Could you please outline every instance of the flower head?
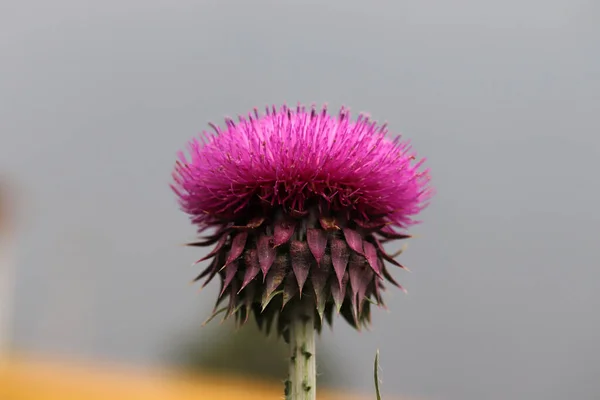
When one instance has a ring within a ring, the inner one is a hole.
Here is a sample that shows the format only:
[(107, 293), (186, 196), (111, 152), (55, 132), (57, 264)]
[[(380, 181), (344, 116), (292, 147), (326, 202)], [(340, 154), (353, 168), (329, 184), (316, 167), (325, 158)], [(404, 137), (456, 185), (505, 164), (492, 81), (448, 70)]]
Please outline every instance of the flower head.
[(301, 297), (313, 299), (319, 328), (324, 315), (330, 323), (334, 310), (338, 310), (356, 328), (370, 320), (370, 303), (383, 304), (381, 295), (384, 279), (398, 286), (387, 269), (386, 262), (403, 267), (383, 250), (381, 242), (410, 237), (401, 231), (415, 223), (414, 216), (425, 207), (432, 194), (428, 174), (405, 141), (387, 138), (387, 125), (379, 125), (362, 114), (354, 122), (343, 107), (337, 115), (329, 115), (325, 107), (320, 111), (299, 106), (294, 110), (283, 105), (278, 111), (274, 106), (261, 115), (257, 110), (236, 122), (228, 118), (224, 129), (211, 124), (215, 133), (204, 132), (200, 138), (189, 143), (189, 157), (181, 152), (175, 168), (173, 189), (178, 197), (182, 210), (189, 214), (200, 232), (212, 227), (216, 231), (194, 246), (216, 246), (203, 260), (213, 260), (197, 279), (207, 278), (205, 285), (217, 275), (221, 277), (221, 289), (217, 305), (228, 297), (227, 316), (233, 315), (242, 323), (253, 313), (259, 323), (269, 326), (278, 315), (278, 332), (285, 333), (287, 322), (286, 308)]

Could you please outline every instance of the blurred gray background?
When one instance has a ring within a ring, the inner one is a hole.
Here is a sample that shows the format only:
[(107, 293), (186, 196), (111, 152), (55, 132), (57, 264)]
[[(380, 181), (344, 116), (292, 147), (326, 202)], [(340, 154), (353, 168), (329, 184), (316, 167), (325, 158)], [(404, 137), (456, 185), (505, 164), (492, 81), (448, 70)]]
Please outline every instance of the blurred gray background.
[(203, 254), (179, 245), (195, 235), (168, 187), (176, 152), (208, 123), (270, 103), (327, 102), (333, 110), (344, 104), (389, 122), (392, 131), (402, 133), (428, 161), (438, 193), (403, 258), (414, 273), (395, 273), (410, 293), (388, 290), (389, 312), (376, 311), (372, 332), (355, 333), (339, 319), (333, 332), (327, 330), (321, 339), (347, 371), (342, 385), (370, 393), (372, 389), (372, 359), (377, 348), (381, 349), (383, 392), (451, 400), (600, 398), (600, 272), (598, 260), (600, 186), (596, 176), (600, 171), (600, 3), (592, 0), (418, 1), (198, 1), (136, 0), (76, 1), (0, 1), (0, 172), (19, 185), (18, 265), (13, 336), (17, 349), (150, 365), (162, 363), (182, 331), (197, 329), (212, 307), (217, 285), (200, 293), (188, 283), (199, 270), (188, 266)]

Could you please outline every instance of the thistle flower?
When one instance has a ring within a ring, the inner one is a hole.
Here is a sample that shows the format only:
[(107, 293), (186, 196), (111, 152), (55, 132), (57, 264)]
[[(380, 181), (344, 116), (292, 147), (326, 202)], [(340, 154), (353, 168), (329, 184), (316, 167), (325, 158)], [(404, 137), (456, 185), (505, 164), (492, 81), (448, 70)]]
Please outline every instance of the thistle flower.
[(214, 133), (205, 133), (188, 145), (189, 157), (181, 152), (173, 174), (173, 187), (182, 208), (201, 232), (212, 228), (212, 233), (192, 246), (215, 246), (207, 256), (197, 262), (213, 259), (196, 280), (205, 279), (204, 286), (219, 274), (221, 286), (215, 310), (227, 299), (226, 317), (233, 316), (242, 324), (253, 314), (261, 327), (269, 330), (276, 319), (278, 333), (286, 335), (295, 303), (308, 302), (316, 330), (321, 330), (324, 317), (330, 324), (336, 310), (356, 329), (370, 323), (370, 304), (384, 305), (382, 295), (385, 280), (399, 287), (388, 269), (389, 264), (403, 268), (381, 245), (386, 241), (409, 238), (404, 230), (415, 223), (414, 216), (426, 206), (432, 194), (429, 184), (429, 175), (406, 142), (388, 138), (386, 125), (379, 125), (364, 114), (352, 121), (348, 110), (343, 107), (337, 115), (329, 115), (325, 107), (320, 111), (299, 106), (294, 110), (283, 105), (278, 111), (274, 106), (261, 115), (257, 110), (236, 122), (227, 118), (224, 129), (211, 124)]

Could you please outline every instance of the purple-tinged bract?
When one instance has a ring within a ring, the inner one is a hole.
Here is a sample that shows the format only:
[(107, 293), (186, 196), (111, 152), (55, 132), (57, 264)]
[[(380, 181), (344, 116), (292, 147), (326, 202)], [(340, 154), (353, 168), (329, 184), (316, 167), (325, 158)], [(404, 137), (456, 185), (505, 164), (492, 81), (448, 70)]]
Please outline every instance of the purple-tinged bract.
[(343, 109), (336, 115), (299, 106), (294, 110), (284, 106), (279, 109), (269, 107), (262, 116), (257, 111), (235, 122), (227, 118), (224, 129), (211, 124), (215, 133), (206, 133), (189, 143), (189, 157), (181, 153), (175, 168), (173, 188), (184, 211), (189, 214), (200, 232), (213, 227), (215, 232), (193, 246), (215, 246), (205, 259), (213, 260), (197, 279), (207, 278), (206, 284), (219, 273), (222, 286), (217, 304), (229, 297), (226, 317), (233, 315), (243, 323), (253, 312), (260, 324), (269, 327), (278, 315), (278, 332), (286, 333), (289, 305), (306, 296), (314, 301), (319, 330), (323, 315), (331, 322), (333, 311), (337, 309), (356, 328), (370, 320), (370, 303), (382, 304), (381, 294), (384, 278), (396, 285), (385, 264), (401, 265), (383, 250), (381, 242), (410, 237), (402, 231), (415, 223), (414, 216), (426, 206), (431, 196), (428, 171), (423, 169), (407, 142), (388, 138), (386, 125), (378, 125), (363, 114), (353, 121), (347, 109)]

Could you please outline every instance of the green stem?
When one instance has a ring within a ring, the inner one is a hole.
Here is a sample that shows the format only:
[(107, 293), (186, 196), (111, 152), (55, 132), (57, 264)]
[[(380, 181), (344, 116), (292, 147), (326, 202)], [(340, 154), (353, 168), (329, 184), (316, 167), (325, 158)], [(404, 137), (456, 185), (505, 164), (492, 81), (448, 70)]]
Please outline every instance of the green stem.
[(286, 400), (316, 400), (316, 373), (315, 348), (314, 306), (309, 308), (310, 302), (302, 302), (296, 306), (290, 326), (290, 352), (289, 379), (286, 383)]

